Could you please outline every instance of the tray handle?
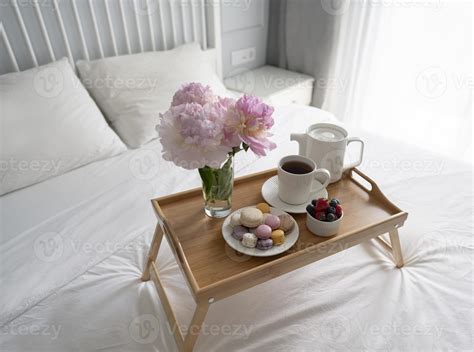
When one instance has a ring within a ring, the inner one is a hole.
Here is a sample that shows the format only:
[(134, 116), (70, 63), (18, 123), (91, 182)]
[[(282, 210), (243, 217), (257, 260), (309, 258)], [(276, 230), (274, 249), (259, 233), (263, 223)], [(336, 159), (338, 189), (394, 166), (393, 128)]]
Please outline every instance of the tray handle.
[(355, 182), (369, 193), (374, 192), (378, 193), (382, 193), (380, 189), (374, 180), (373, 180), (358, 169), (356, 168), (350, 169), (368, 183), (370, 184), (371, 188), (372, 189), (369, 189), (354, 178), (353, 179), (354, 183)]
[(353, 177), (352, 176), (352, 181), (359, 185), (362, 188), (368, 193), (373, 196), (383, 200), (383, 201), (392, 206), (395, 211), (405, 213), (405, 212), (387, 198), (376, 183), (376, 182), (366, 175), (361, 171), (354, 167), (351, 171), (355, 173), (371, 185), (371, 189), (370, 190)]

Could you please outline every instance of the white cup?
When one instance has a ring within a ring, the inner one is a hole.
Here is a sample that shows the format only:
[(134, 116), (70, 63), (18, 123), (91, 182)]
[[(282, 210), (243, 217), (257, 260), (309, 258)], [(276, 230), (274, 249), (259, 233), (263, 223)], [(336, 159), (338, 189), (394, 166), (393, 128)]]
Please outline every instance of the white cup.
[[(317, 169), (316, 163), (312, 160), (303, 156), (295, 155), (290, 155), (281, 159), (278, 165), (278, 194), (280, 199), (287, 204), (297, 205), (305, 203), (309, 200), (311, 193), (317, 192), (325, 188), (329, 184), (330, 178), (330, 172), (326, 169)], [(301, 174), (288, 172), (281, 167), (289, 162), (295, 162), (307, 164), (309, 172)], [(326, 177), (325, 181), (321, 186), (318, 181), (315, 185), (315, 180), (317, 175), (322, 175)]]

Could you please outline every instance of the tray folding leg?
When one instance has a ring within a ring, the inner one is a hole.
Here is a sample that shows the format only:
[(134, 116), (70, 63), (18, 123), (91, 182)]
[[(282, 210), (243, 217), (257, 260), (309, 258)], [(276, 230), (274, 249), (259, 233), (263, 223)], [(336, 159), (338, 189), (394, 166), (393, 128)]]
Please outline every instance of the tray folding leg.
[(152, 243), (149, 252), (147, 262), (141, 277), (142, 281), (148, 281), (151, 279), (154, 283), (164, 309), (166, 314), (176, 342), (180, 351), (192, 351), (198, 337), (209, 307), (210, 302), (204, 301), (200, 301), (198, 302), (189, 326), (187, 330), (187, 334), (184, 336), (171, 305), (159, 275), (158, 269), (155, 263), (164, 233), (165, 232), (159, 222), (156, 227)]
[(198, 302), (196, 308), (189, 326), (187, 335), (184, 339), (183, 346), (182, 350), (187, 352), (192, 351), (196, 341), (199, 335), (200, 331), (208, 310), (209, 306), (208, 302), (202, 301), (204, 302)]
[(399, 268), (403, 267), (404, 263), (401, 247), (399, 237), (398, 229), (396, 227), (395, 229), (389, 232), (389, 235), (392, 248), (392, 252), (396, 266)]
[(155, 263), (164, 233), (163, 229), (160, 224), (161, 223), (158, 223), (155, 230), (154, 235), (151, 246), (150, 247), (148, 256), (143, 273), (141, 277), (142, 281), (149, 281), (150, 279), (150, 271), (152, 263)]
[(404, 261), (399, 238), (398, 228), (395, 228), (390, 231), (389, 230), (389, 235), (391, 244), (387, 243), (384, 239), (380, 237), (376, 237), (376, 241), (377, 240), (387, 249), (392, 253), (395, 265), (399, 268), (403, 267), (404, 265)]

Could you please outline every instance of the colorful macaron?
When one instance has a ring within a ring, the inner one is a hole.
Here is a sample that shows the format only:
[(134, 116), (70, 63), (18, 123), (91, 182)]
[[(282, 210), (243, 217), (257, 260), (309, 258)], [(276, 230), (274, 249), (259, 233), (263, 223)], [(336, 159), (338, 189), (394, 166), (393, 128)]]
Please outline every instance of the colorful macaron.
[(232, 233), (232, 237), (240, 241), (242, 240), (244, 234), (248, 232), (248, 229), (240, 225), (238, 225), (234, 227)]
[(290, 215), (286, 214), (283, 214), (278, 216), (279, 220), (280, 218), (280, 223), (279, 228), (285, 232), (291, 231), (292, 230), (294, 226), (294, 222)]
[(270, 226), (263, 224), (261, 225), (259, 225), (256, 229), (256, 233), (255, 231), (256, 236), (260, 239), (267, 239), (271, 237), (272, 230)]
[(257, 239), (256, 235), (255, 235), (251, 233), (245, 233), (243, 236), (242, 241), (242, 245), (249, 248), (253, 248), (256, 246), (257, 242), (258, 239)]
[(255, 208), (250, 208), (250, 207), (242, 210), (240, 214), (240, 219), (241, 225), (251, 228), (257, 227), (258, 226), (263, 223), (263, 214), (259, 209)]
[(272, 239), (262, 239), (257, 241), (256, 247), (261, 250), (267, 250), (273, 247), (273, 243)]
[(263, 202), (256, 205), (257, 210), (258, 208), (263, 214), (267, 213), (270, 213), (271, 211), (270, 206), (266, 203)]
[(240, 216), (241, 216), (239, 212), (232, 214), (230, 221), (231, 226), (235, 227), (236, 226), (241, 225)]
[(283, 244), (285, 240), (285, 236), (283, 230), (277, 229), (279, 230), (274, 230), (271, 234), (271, 239), (273, 240), (273, 244), (275, 245), (279, 245)]
[(280, 226), (280, 222), (281, 222), (279, 217), (275, 215), (271, 215), (271, 214), (265, 217), (265, 224), (269, 226), (270, 226), (271, 229), (274, 230), (278, 229)]

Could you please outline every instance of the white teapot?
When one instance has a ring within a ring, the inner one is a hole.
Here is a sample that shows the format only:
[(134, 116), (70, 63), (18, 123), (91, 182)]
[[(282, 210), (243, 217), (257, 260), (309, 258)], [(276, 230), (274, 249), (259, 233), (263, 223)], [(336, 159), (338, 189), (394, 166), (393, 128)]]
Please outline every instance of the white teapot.
[[(337, 125), (329, 123), (319, 123), (309, 126), (306, 133), (300, 134), (291, 134), (290, 139), (299, 142), (299, 155), (307, 157), (311, 159), (321, 168), (328, 169), (331, 175), (330, 183), (333, 183), (341, 179), (343, 172), (351, 168), (354, 168), (362, 163), (364, 148), (364, 143), (359, 137), (352, 137), (348, 138), (348, 132), (343, 128)], [(353, 142), (359, 142), (361, 145), (359, 159), (355, 162), (344, 166), (344, 158), (347, 145)]]

